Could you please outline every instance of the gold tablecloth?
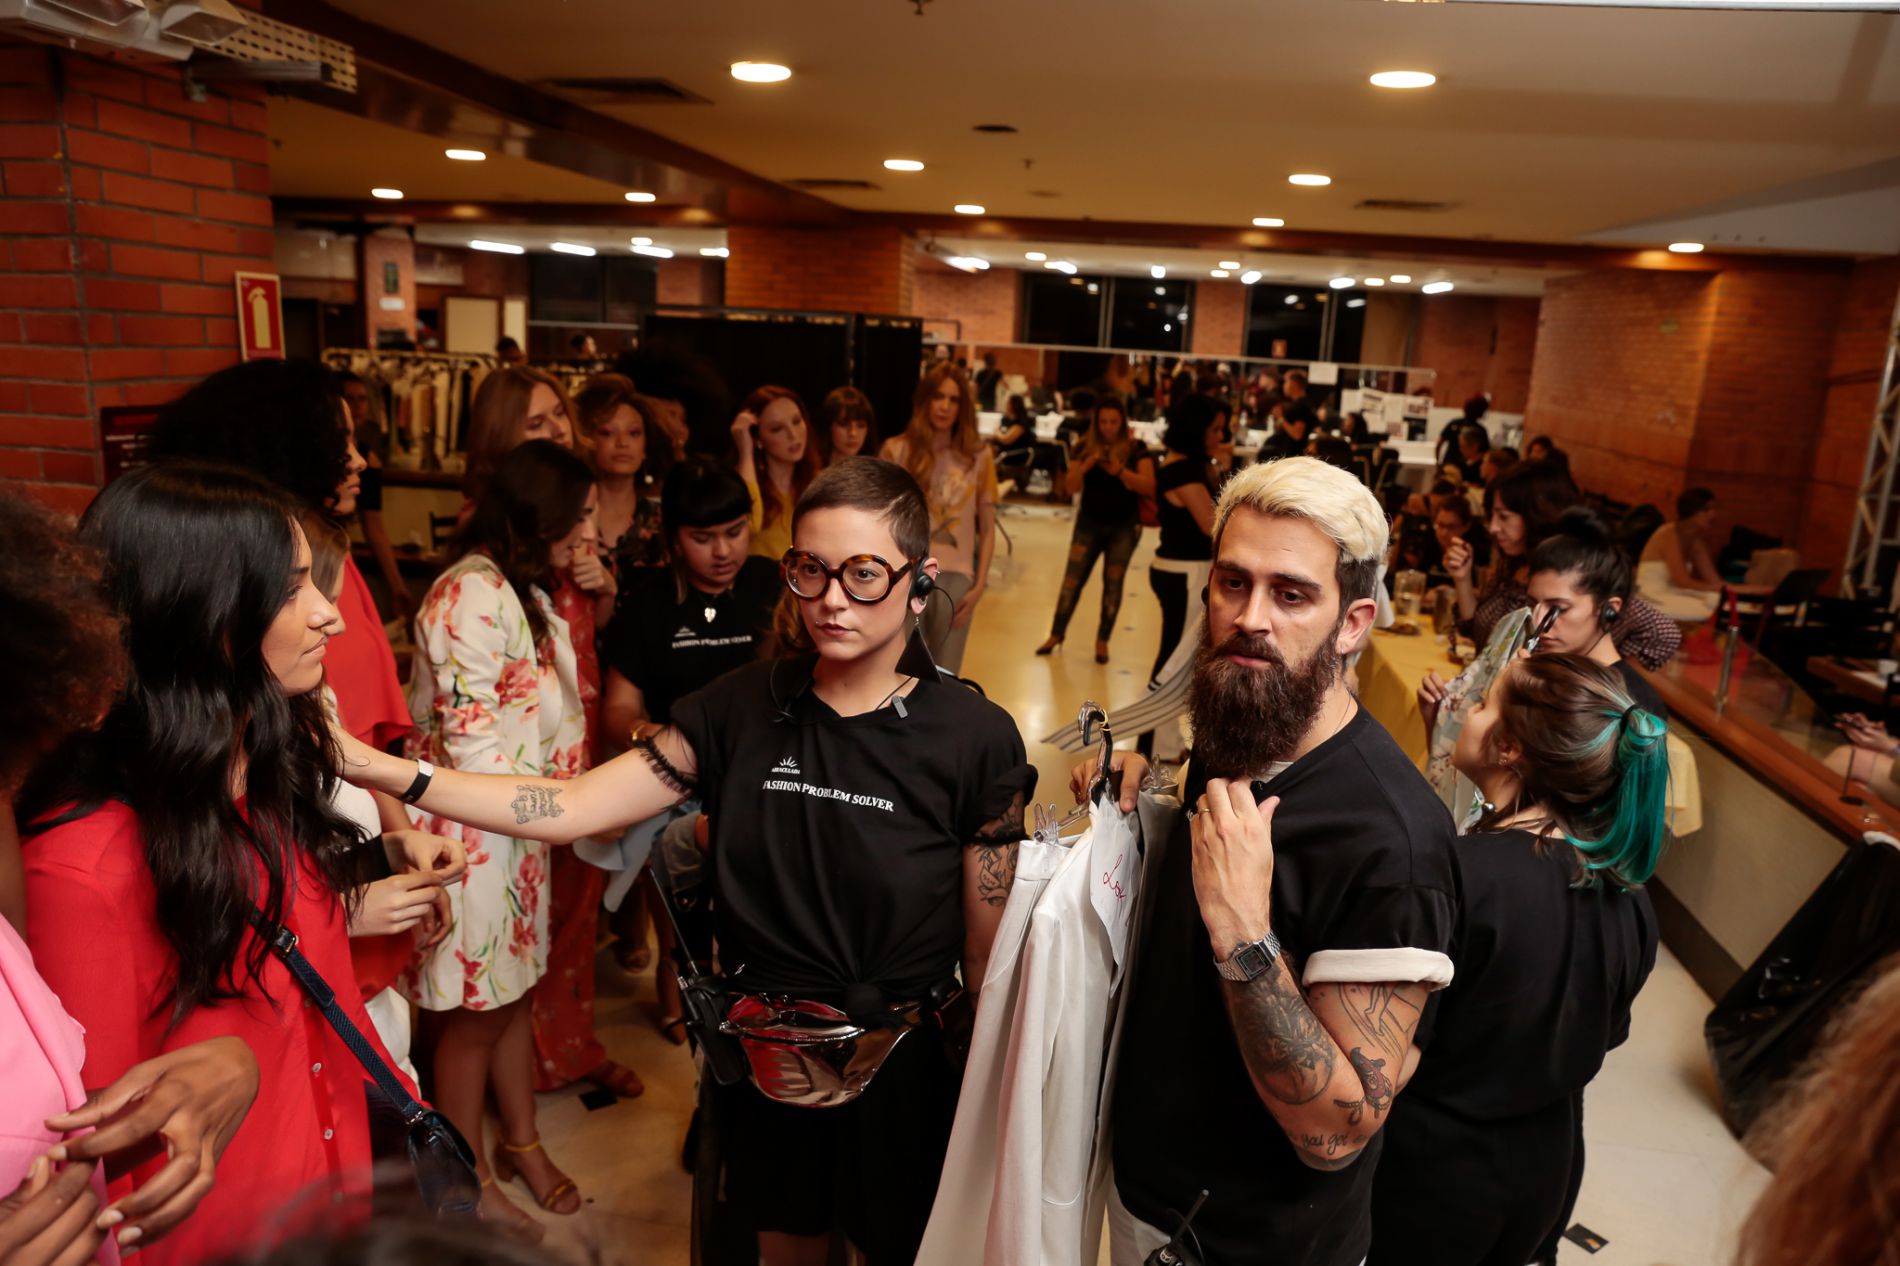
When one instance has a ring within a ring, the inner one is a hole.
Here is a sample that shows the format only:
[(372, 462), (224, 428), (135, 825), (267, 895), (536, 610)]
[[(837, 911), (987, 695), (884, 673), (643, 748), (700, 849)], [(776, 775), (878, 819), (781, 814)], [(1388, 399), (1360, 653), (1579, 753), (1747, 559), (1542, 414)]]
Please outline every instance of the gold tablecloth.
[[(1429, 756), (1429, 742), (1417, 701), (1417, 689), (1428, 671), (1436, 670), (1447, 681), (1463, 669), (1449, 659), (1444, 644), (1430, 633), (1409, 637), (1374, 629), (1357, 663), (1360, 701), (1423, 772)], [(1668, 808), (1671, 831), (1679, 837), (1701, 829), (1702, 813), (1698, 773), (1693, 753), (1679, 736), (1672, 732), (1666, 737), (1670, 769)]]

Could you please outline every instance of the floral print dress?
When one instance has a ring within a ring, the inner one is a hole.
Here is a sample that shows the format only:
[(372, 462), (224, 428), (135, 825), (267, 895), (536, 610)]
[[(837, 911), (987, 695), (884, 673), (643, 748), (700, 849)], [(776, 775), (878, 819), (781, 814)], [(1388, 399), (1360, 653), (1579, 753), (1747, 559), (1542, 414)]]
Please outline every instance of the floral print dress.
[[(409, 742), (409, 754), (458, 771), (509, 776), (571, 778), (584, 769), (587, 736), (572, 635), (547, 595), (536, 589), (533, 595), (549, 628), (548, 646), (538, 657), (521, 602), (495, 563), (482, 553), (471, 553), (446, 570), (429, 589), (416, 622), (416, 652), (408, 691), (416, 730)], [(406, 968), (396, 987), (425, 1010), (488, 1009), (522, 1000), (547, 970), (549, 845), (492, 834), (411, 809), (419, 828), (463, 840), (467, 849), (467, 878), (448, 889), (453, 921), (449, 936)]]

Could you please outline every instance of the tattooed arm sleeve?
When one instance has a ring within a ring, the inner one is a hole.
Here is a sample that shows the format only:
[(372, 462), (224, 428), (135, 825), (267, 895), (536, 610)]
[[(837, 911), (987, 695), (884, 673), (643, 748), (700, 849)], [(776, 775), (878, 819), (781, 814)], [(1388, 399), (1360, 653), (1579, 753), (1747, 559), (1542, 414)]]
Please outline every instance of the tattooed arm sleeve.
[(1014, 879), (1018, 845), (1023, 833), (1024, 796), (1019, 793), (1001, 815), (983, 826), (976, 837), (964, 851), (963, 860), (965, 939), (963, 962), (964, 984), (973, 993), (980, 988), (990, 952)]
[(1351, 1164), (1384, 1123), (1395, 1096), (1401, 1070), (1411, 1049), (1427, 993), (1426, 985), (1409, 983), (1325, 984), (1303, 991), (1285, 955), (1266, 973), (1251, 982), (1221, 982), (1235, 1037), (1258, 1096), (1278, 1122), (1304, 1163), (1318, 1169), (1339, 1169)]

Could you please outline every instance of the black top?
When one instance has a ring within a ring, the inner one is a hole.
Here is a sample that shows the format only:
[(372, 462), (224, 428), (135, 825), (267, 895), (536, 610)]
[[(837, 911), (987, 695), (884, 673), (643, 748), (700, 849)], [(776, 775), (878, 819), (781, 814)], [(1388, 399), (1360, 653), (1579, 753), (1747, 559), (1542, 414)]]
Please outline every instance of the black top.
[(1304, 455), (1308, 443), (1308, 439), (1295, 437), (1287, 429), (1281, 428), (1276, 430), (1264, 440), (1258, 454), (1257, 461), (1264, 463), (1287, 457)]
[[(1306, 1166), (1254, 1090), (1230, 1025), (1193, 888), (1185, 814), (1148, 882), (1153, 912), (1135, 967), (1114, 1104), (1114, 1170), (1123, 1203), (1143, 1222), (1170, 1230), (1204, 1187), (1211, 1193), (1194, 1225), (1210, 1261), (1227, 1266), (1356, 1266), (1368, 1252), (1371, 1186), (1383, 1139), (1376, 1133), (1354, 1164), (1326, 1173)], [(1373, 969), (1379, 982), (1441, 978), (1448, 969), (1456, 916), (1455, 833), (1451, 817), (1408, 757), (1363, 708), (1340, 731), (1270, 781), (1281, 800), (1273, 824), (1272, 928), (1308, 984), (1354, 978), (1354, 967)], [(1203, 778), (1194, 771), (1183, 802), (1199, 797)]]
[(1634, 702), (1667, 723), (1670, 712), (1653, 685), (1641, 673), (1629, 659), (1619, 659), (1614, 667), (1623, 679), (1626, 691)]
[(376, 465), (367, 465), (359, 474), (360, 484), (355, 508), (360, 512), (381, 512), (383, 508), (384, 475), (381, 467)]
[(603, 640), (603, 659), (641, 691), (649, 719), (662, 724), (669, 723), (676, 700), (757, 657), (783, 588), (776, 562), (754, 555), (743, 563), (730, 589), (712, 596), (688, 585), (682, 600), (679, 582), (670, 570), (640, 571), (622, 593)]
[[(1140, 496), (1123, 483), (1120, 477), (1108, 473), (1100, 463), (1088, 470), (1084, 476), (1077, 516), (1100, 523), (1135, 524), (1138, 520)], [(1132, 444), (1128, 450), (1124, 465), (1125, 470), (1136, 470), (1149, 456), (1142, 444)]]
[(1604, 883), (1594, 888), (1573, 887), (1580, 870), (1570, 845), (1518, 830), (1472, 833), (1457, 841), (1461, 912), (1454, 956), (1457, 974), (1420, 1030), (1420, 1067), (1394, 1108), (1394, 1128), (1400, 1128), (1407, 1100), (1425, 1100), (1471, 1121), (1492, 1121), (1529, 1115), (1582, 1090), (1597, 1073), (1607, 1052), (1628, 1038), (1632, 1003), (1655, 963), (1659, 935), (1648, 893)]
[(842, 718), (809, 690), (811, 658), (750, 663), (675, 704), (672, 719), (696, 752), (700, 795), (710, 819), (715, 918), (725, 972), (742, 990), (787, 993), (833, 1002), (855, 1016), (870, 1016), (884, 1001), (915, 1000), (953, 974), (963, 950), (962, 862), (965, 848), (992, 830), (1015, 842), (1037, 777), (1009, 713), (953, 678), (919, 682), (902, 704)]
[(1181, 560), (1206, 561), (1212, 558), (1211, 536), (1201, 530), (1190, 510), (1171, 503), (1167, 496), (1169, 492), (1195, 485), (1207, 488), (1206, 469), (1191, 458), (1159, 466), (1156, 475), (1156, 498), (1160, 535), (1156, 557)]

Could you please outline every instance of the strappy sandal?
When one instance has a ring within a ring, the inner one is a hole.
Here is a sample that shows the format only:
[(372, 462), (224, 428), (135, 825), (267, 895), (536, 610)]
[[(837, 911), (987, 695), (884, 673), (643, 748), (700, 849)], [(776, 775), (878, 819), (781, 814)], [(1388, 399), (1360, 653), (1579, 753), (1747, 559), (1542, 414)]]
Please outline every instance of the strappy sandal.
[[(533, 1185), (512, 1158), (537, 1151), (544, 1151), (542, 1141), (538, 1138), (528, 1145), (515, 1145), (499, 1140), (493, 1158), (493, 1168), (497, 1179), (502, 1182), (511, 1182), (519, 1177), (535, 1197), (537, 1204), (545, 1211), (562, 1216), (570, 1216), (579, 1211), (582, 1205), (577, 1186), (573, 1180), (564, 1176), (544, 1194), (535, 1191)], [(556, 1206), (570, 1194), (575, 1198), (572, 1207), (562, 1208)]]
[(582, 1076), (582, 1080), (610, 1091), (621, 1099), (639, 1098), (646, 1088), (639, 1076), (631, 1069), (612, 1060), (608, 1059)]
[(546, 1228), (506, 1199), (498, 1190), (495, 1178), (491, 1176), (481, 1179), (480, 1185), (484, 1193), (493, 1190), (501, 1208), (508, 1212), (492, 1217), (488, 1211), (490, 1207), (485, 1199), (477, 1211), (482, 1220), (493, 1224), (504, 1233), (530, 1244), (539, 1244), (545, 1238)]

